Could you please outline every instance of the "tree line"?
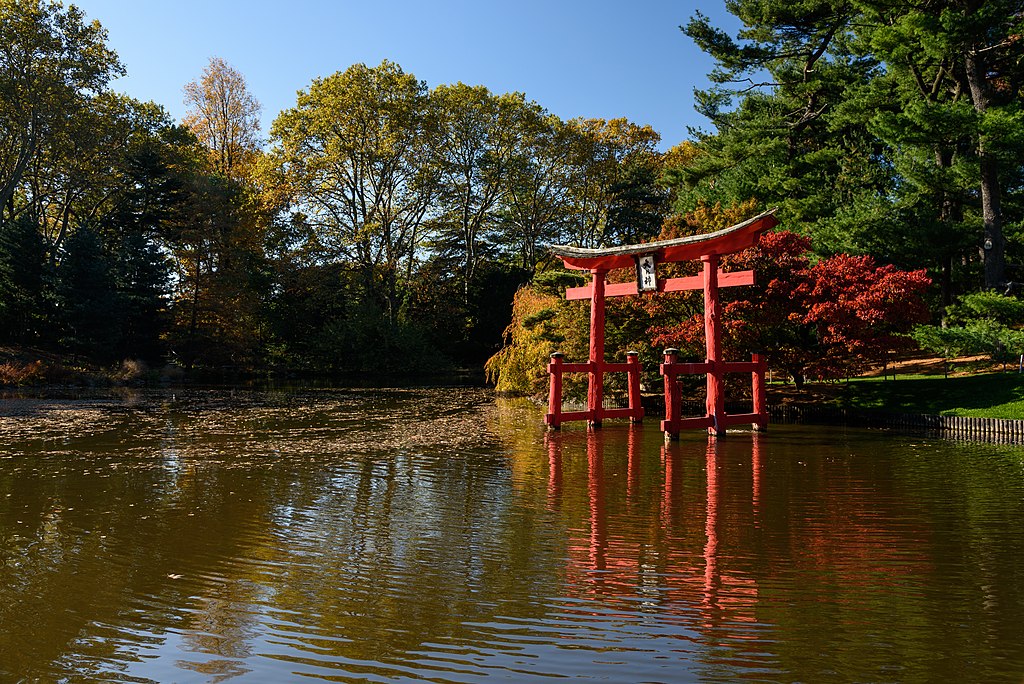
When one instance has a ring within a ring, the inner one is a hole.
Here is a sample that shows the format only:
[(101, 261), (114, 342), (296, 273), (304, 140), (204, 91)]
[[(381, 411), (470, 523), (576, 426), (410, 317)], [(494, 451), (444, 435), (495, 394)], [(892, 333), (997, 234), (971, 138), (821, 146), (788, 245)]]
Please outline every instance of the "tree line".
[[(216, 57), (183, 91), (189, 114), (178, 124), (159, 106), (112, 92), (111, 83), (125, 71), (99, 22), (50, 0), (0, 0), (0, 344), (45, 348), (110, 364), (126, 357), (204, 367), (407, 371), (479, 365), (500, 348), (516, 290), (531, 282), (537, 294), (574, 278), (551, 261), (547, 244), (616, 245), (713, 229), (774, 205), (784, 226), (807, 240), (806, 258), (775, 250), (809, 279), (839, 263), (863, 275), (862, 282), (893, 282), (867, 272), (881, 267), (926, 272), (936, 284), (924, 295), (936, 319), (961, 296), (983, 289), (1013, 294), (1020, 280), (1024, 223), (1023, 7), (1020, 1), (931, 0), (913, 4), (812, 0), (798, 5), (742, 0), (728, 4), (745, 26), (734, 38), (697, 13), (682, 30), (717, 61), (710, 89), (698, 93), (698, 108), (713, 126), (663, 153), (655, 130), (623, 119), (561, 119), (521, 93), (498, 94), (463, 83), (430, 87), (396, 64), (356, 65), (313, 81), (262, 135), (259, 106), (240, 73)], [(620, 325), (636, 341), (684, 342), (688, 309), (681, 305), (643, 326), (643, 315)], [(827, 333), (809, 325), (799, 332), (809, 359)], [(515, 318), (530, 322), (545, 308)]]
[(551, 262), (543, 246), (553, 241), (614, 242), (654, 235), (668, 209), (656, 131), (624, 120), (562, 120), (519, 93), (495, 95), (482, 86), (442, 85), (432, 89), (391, 61), (372, 67), (360, 64), (315, 81), (274, 122), (267, 141), (258, 129), (260, 108), (240, 73), (216, 57), (184, 93), (189, 114), (176, 124), (161, 106), (111, 92), (110, 83), (125, 71), (100, 25), (75, 8), (44, 0), (3, 0), (0, 4), (0, 136), (0, 342), (54, 349), (103, 362), (139, 357), (154, 363), (170, 358), (185, 366), (338, 370), (434, 368), (478, 364), (499, 348), (514, 291)]
[(874, 0), (812, 0), (800, 3), (756, 0), (736, 0), (728, 5), (744, 26), (735, 38), (698, 13), (682, 28), (686, 35), (716, 60), (709, 89), (697, 93), (698, 109), (713, 123), (714, 132), (694, 131), (700, 153), (690, 165), (672, 171), (676, 179), (692, 189), (690, 205), (698, 198), (727, 202), (752, 197), (781, 208), (782, 220), (813, 238), (818, 253), (868, 254), (907, 267), (926, 267), (936, 276), (941, 306), (949, 306), (958, 295), (981, 288), (1016, 293), (1024, 279), (1021, 253), (1024, 212), (1024, 4), (1019, 0), (925, 0), (921, 2), (878, 2)]
[[(1019, 0), (933, 0), (879, 3), (874, 0), (812, 0), (794, 4), (773, 0), (731, 0), (726, 7), (742, 24), (733, 36), (698, 11), (681, 30), (715, 60), (710, 87), (696, 92), (697, 108), (711, 123), (711, 130), (690, 129), (691, 139), (666, 154), (662, 182), (670, 191), (672, 213), (663, 223), (662, 238), (709, 231), (774, 206), (785, 230), (765, 237), (759, 248), (733, 260), (758, 272), (758, 286), (748, 293), (724, 292), (725, 345), (731, 354), (764, 353), (771, 367), (796, 380), (847, 378), (919, 344), (940, 355), (983, 354), (1002, 361), (1024, 355), (1024, 316), (1019, 298), (1024, 282), (1024, 4)], [(555, 278), (518, 294), (508, 344), (487, 366), (501, 390), (541, 393), (547, 354), (559, 348), (573, 358), (586, 358), (586, 321), (580, 306), (560, 300)], [(627, 349), (639, 350), (649, 365), (657, 361), (659, 347), (674, 346), (697, 361), (703, 358), (700, 302), (690, 295), (609, 302), (608, 353), (621, 358)]]

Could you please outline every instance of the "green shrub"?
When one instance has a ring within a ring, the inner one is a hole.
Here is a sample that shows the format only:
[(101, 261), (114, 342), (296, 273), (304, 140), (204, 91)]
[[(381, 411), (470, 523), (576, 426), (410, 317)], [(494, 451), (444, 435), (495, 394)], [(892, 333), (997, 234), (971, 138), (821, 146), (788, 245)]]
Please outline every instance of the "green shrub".
[(1018, 328), (1024, 318), (1024, 302), (1011, 297), (992, 292), (980, 292), (963, 296), (956, 304), (947, 308), (947, 327), (924, 325), (915, 327), (912, 335), (920, 347), (947, 358), (983, 354), (996, 362), (1006, 362), (1017, 358), (1024, 353), (1024, 332)]

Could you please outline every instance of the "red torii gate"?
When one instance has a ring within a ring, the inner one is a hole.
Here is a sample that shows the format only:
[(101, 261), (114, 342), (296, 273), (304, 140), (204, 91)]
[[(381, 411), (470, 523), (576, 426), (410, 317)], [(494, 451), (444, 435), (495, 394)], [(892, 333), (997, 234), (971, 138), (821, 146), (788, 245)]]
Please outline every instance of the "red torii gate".
[[(661, 425), (668, 438), (677, 439), (682, 428), (706, 428), (711, 435), (724, 435), (727, 426), (751, 422), (759, 430), (768, 426), (764, 390), (765, 364), (757, 353), (750, 362), (724, 362), (721, 357), (721, 317), (718, 287), (752, 285), (755, 279), (752, 271), (726, 273), (719, 270), (720, 257), (754, 246), (762, 233), (779, 224), (772, 209), (736, 225), (709, 234), (606, 249), (590, 249), (556, 245), (551, 250), (569, 268), (589, 271), (593, 277), (591, 285), (566, 289), (567, 300), (591, 299), (589, 359), (587, 363), (564, 363), (562, 353), (555, 352), (548, 367), (550, 378), (549, 411), (545, 417), (546, 425), (557, 430), (564, 421), (586, 420), (591, 427), (600, 427), (603, 418), (627, 417), (634, 422), (642, 422), (643, 414), (640, 399), (638, 353), (629, 351), (626, 364), (605, 363), (604, 355), (605, 298), (649, 292), (670, 292), (703, 289), (705, 310), (706, 361), (702, 363), (677, 363), (678, 350), (667, 349), (660, 370), (665, 379), (665, 417)], [(750, 372), (752, 376), (753, 413), (726, 415), (723, 375), (738, 372)], [(681, 399), (677, 376), (685, 374), (707, 374), (706, 416), (681, 418)], [(586, 411), (566, 412), (561, 411), (562, 374), (568, 372), (589, 373), (587, 407)], [(606, 409), (602, 406), (604, 373), (627, 372), (629, 406), (623, 409)], [(695, 260), (703, 261), (703, 275), (657, 280), (655, 264)], [(605, 279), (610, 269), (636, 268), (637, 282), (606, 284)]]

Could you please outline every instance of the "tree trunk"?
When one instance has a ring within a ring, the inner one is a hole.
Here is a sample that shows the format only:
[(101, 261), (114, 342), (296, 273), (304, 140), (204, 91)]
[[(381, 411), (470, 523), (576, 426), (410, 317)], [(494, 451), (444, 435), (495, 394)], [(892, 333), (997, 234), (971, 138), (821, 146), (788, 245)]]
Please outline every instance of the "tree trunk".
[[(940, 292), (942, 308), (942, 327), (946, 327), (946, 308), (953, 303), (952, 280), (952, 260), (953, 256), (947, 243), (940, 257), (941, 261), (940, 268)], [(962, 207), (960, 202), (956, 200), (948, 189), (943, 189), (941, 193), (939, 220), (945, 227), (947, 234), (952, 235), (954, 222), (962, 220)], [(937, 168), (948, 168), (952, 166), (954, 154), (952, 150), (940, 148), (935, 149), (935, 160)]]
[(202, 266), (202, 259), (196, 258), (196, 270), (193, 293), (189, 327), (187, 341), (185, 346), (187, 350), (186, 363), (186, 368), (192, 371), (196, 354), (195, 345), (198, 327), (198, 313), (200, 302), (200, 281)]
[[(980, 187), (983, 223), (984, 227), (983, 243), (980, 253), (984, 267), (984, 284), (986, 289), (995, 289), (1005, 282), (1005, 243), (1003, 235), (997, 160), (989, 148), (989, 142), (985, 134), (979, 132), (977, 147), (980, 169)], [(977, 53), (972, 50), (967, 53), (965, 60), (967, 78), (975, 110), (979, 115), (984, 116), (989, 104), (989, 99), (984, 78), (985, 66)]]
[(17, 161), (9, 177), (0, 187), (0, 207), (9, 205), (12, 218), (14, 211), (14, 198), (18, 186), (30, 162), (37, 152), (38, 138), (36, 131), (38, 127), (37, 117), (34, 112), (29, 127), (29, 132), (22, 135), (23, 143), (18, 153)]
[(996, 159), (984, 150), (984, 140), (978, 142), (981, 167), (981, 195), (984, 230), (984, 239), (982, 251), (986, 289), (993, 289), (1005, 284), (1005, 243), (1002, 230), (1002, 220), (1000, 202), (1000, 191)]
[(387, 307), (389, 328), (394, 329), (397, 322), (397, 265), (388, 264), (386, 276), (387, 280), (386, 289), (387, 287)]
[(941, 267), (940, 283), (942, 308), (941, 323), (942, 328), (948, 327), (948, 317), (945, 310), (952, 304), (952, 269), (953, 271), (952, 257), (948, 254), (943, 256)]

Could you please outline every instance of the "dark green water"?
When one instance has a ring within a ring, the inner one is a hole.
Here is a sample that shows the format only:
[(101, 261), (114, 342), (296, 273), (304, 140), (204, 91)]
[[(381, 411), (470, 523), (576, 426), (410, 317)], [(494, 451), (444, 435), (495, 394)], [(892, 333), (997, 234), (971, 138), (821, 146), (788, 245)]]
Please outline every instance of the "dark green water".
[(616, 423), (590, 435), (576, 427), (545, 436), (540, 410), (526, 403), (495, 401), (485, 389), (143, 394), (97, 400), (0, 400), (0, 681), (253, 682), (308, 681), (539, 681), (565, 677), (613, 682), (758, 681), (848, 682), (1021, 682), (1024, 677), (1024, 453), (1018, 448), (958, 444), (853, 430), (775, 426), (764, 436), (738, 431), (717, 443), (695, 433), (666, 448), (653, 418), (640, 430)]

